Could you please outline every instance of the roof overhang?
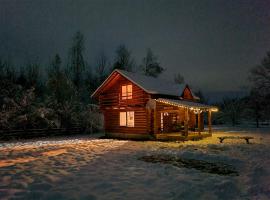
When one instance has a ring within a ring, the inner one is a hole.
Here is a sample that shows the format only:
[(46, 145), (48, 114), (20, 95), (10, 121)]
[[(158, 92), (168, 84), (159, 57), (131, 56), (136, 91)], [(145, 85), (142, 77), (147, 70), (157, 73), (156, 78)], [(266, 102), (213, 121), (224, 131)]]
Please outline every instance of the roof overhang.
[(102, 81), (104, 82), (92, 93), (91, 98), (95, 97), (99, 92), (109, 81), (110, 80), (114, 78), (117, 74), (117, 70), (115, 70), (104, 80), (106, 81)]
[(155, 99), (155, 101), (169, 105), (175, 106), (183, 108), (186, 108), (190, 110), (197, 111), (208, 111), (217, 112), (218, 110), (218, 108), (217, 107), (208, 105), (195, 102), (182, 100), (167, 99), (163, 98), (157, 98), (159, 99)]
[(91, 97), (92, 98), (96, 96), (97, 96), (102, 89), (103, 88), (107, 85), (108, 82), (109, 84), (109, 81), (116, 77), (117, 74), (120, 74), (121, 75), (128, 80), (131, 81), (131, 82), (139, 87), (147, 93), (152, 94), (161, 94), (159, 93), (158, 92), (146, 89), (146, 88), (139, 84), (134, 80), (122, 72), (121, 70), (115, 69), (105, 80), (92, 94)]

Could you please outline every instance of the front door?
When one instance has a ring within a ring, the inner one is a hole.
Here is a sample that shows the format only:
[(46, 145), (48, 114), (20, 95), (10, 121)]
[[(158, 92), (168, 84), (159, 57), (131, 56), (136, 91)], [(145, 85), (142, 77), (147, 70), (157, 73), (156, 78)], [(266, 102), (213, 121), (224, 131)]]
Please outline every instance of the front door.
[(164, 115), (163, 118), (163, 132), (168, 132), (166, 133), (171, 132), (171, 117), (168, 113), (168, 115)]

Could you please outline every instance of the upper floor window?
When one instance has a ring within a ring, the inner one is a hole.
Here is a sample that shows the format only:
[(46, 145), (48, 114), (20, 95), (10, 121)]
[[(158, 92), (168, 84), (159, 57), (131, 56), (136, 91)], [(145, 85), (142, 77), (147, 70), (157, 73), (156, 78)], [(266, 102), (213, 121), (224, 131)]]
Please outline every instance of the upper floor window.
[(128, 99), (132, 99), (132, 85), (131, 84), (129, 85), (124, 85), (122, 86), (122, 90), (121, 99), (123, 100)]

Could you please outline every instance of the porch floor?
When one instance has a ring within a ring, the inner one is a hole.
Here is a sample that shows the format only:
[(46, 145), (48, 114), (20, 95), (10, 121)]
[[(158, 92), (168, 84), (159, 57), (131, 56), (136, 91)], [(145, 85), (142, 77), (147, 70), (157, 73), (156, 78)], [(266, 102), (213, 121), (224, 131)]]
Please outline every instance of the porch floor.
[(156, 140), (165, 141), (180, 141), (195, 140), (199, 140), (207, 137), (211, 137), (212, 135), (211, 133), (204, 131), (206, 132), (201, 132), (199, 135), (199, 132), (190, 132), (189, 131), (188, 136), (184, 136), (182, 132), (167, 133), (163, 133), (155, 134), (155, 136)]

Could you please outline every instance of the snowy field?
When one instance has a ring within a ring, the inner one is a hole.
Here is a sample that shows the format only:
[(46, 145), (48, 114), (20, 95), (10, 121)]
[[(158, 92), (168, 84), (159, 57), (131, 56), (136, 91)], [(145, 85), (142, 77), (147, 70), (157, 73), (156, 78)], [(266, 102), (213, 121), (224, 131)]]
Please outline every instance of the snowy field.
[[(0, 199), (53, 199), (57, 200), (66, 199), (99, 199), (103, 200), (114, 199), (152, 199), (156, 200), (163, 199), (241, 199), (270, 199), (270, 128), (248, 130), (227, 128), (216, 128), (213, 137), (199, 141), (179, 142), (156, 142), (150, 141), (144, 142), (88, 138), (45, 140), (14, 143), (0, 143)], [(249, 145), (243, 140), (226, 140), (221, 145), (216, 137), (229, 135), (251, 136), (255, 138)], [(217, 174), (216, 166), (228, 167), (238, 173), (228, 174)], [(161, 162), (147, 162), (141, 158), (154, 157), (161, 158)], [(177, 164), (176, 159), (181, 159), (187, 163)], [(167, 158), (175, 159), (169, 163), (163, 162)]]

